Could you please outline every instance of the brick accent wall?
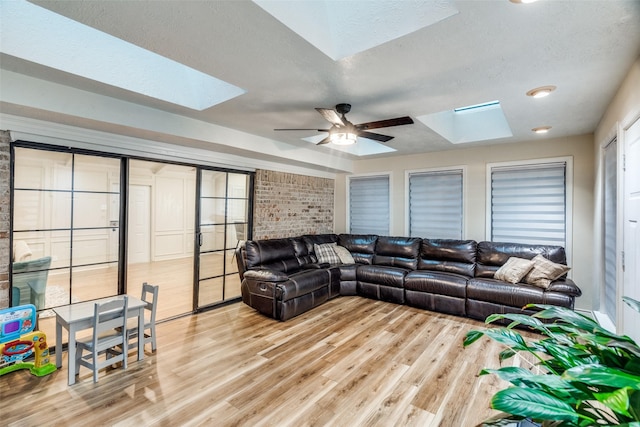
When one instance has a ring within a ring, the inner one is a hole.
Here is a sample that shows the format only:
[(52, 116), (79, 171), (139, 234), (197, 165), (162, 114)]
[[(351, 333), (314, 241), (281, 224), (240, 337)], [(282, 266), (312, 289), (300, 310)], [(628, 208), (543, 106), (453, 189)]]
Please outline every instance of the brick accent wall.
[(9, 265), (10, 261), (9, 257), (10, 241), (10, 135), (8, 131), (0, 131), (0, 308), (5, 308), (9, 306)]
[(265, 170), (257, 170), (255, 181), (253, 239), (261, 239), (289, 237), (310, 234), (332, 233), (334, 229), (334, 179), (322, 178)]

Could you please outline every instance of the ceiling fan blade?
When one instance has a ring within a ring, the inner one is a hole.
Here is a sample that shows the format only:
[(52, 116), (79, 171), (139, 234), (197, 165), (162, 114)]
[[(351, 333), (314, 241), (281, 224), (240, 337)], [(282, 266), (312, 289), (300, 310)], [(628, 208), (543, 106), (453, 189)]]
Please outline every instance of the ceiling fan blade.
[(302, 129), (294, 128), (287, 128), (285, 129), (281, 128), (279, 129), (274, 129), (274, 131), (310, 131), (325, 132), (329, 132), (329, 129), (319, 129), (301, 128)]
[(315, 145), (321, 145), (328, 144), (330, 141), (330, 136), (328, 136), (322, 140)]
[(363, 131), (359, 131), (357, 136), (365, 138), (382, 142), (386, 142), (394, 138), (393, 136), (389, 136), (370, 132)]
[(359, 130), (364, 130), (380, 128), (411, 124), (414, 123), (410, 116), (401, 117), (390, 119), (377, 121), (364, 123), (356, 125), (354, 126)]
[(335, 125), (342, 126), (346, 125), (342, 119), (336, 111), (332, 109), (320, 108), (315, 108), (326, 120)]

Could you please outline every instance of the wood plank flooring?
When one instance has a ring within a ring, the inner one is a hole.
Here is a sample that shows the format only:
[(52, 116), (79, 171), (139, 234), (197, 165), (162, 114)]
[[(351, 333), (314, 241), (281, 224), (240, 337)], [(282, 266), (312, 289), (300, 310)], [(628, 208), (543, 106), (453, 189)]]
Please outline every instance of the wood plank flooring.
[[(493, 376), (475, 377), (482, 367), (499, 367), (498, 354), (504, 347), (485, 339), (466, 349), (462, 349), (462, 340), (467, 331), (485, 327), (481, 322), (358, 297), (339, 297), (309, 312), (283, 323), (266, 318), (242, 303), (157, 324), (158, 350), (152, 354), (148, 344), (145, 360), (138, 362), (131, 351), (127, 371), (118, 368), (100, 372), (99, 382), (94, 385), (90, 371), (82, 368), (78, 383), (67, 387), (66, 351), (63, 360), (63, 368), (48, 376), (38, 378), (23, 370), (0, 377), (0, 424), (10, 426), (77, 426), (94, 425), (129, 426), (474, 426), (495, 413), (488, 406), (491, 395), (507, 385)], [(527, 365), (521, 358), (508, 363)]]

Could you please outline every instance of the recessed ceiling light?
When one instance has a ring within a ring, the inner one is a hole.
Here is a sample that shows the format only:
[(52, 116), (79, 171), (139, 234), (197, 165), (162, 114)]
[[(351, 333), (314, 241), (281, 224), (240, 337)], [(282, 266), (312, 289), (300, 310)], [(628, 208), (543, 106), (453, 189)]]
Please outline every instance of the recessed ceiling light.
[(526, 94), (527, 96), (531, 96), (535, 98), (540, 98), (548, 96), (548, 95), (556, 89), (556, 86), (550, 85), (546, 85), (548, 86), (543, 86), (529, 90)]
[(510, 0), (510, 2), (518, 4), (525, 4), (532, 3), (538, 0)]
[(542, 127), (537, 127), (532, 129), (533, 132), (540, 134), (547, 133), (551, 128), (551, 126), (540, 126)]

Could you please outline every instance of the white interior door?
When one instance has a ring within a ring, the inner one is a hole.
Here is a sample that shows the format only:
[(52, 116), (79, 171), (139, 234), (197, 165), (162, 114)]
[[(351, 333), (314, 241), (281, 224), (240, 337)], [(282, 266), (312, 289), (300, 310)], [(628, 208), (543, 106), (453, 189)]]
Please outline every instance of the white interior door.
[[(626, 131), (624, 136), (625, 152), (624, 191), (624, 228), (623, 232), (624, 248), (624, 266), (623, 295), (640, 301), (640, 118)], [(636, 342), (640, 342), (640, 314), (623, 303), (622, 308), (622, 317), (623, 333), (633, 338)]]
[(129, 263), (136, 263), (149, 262), (151, 257), (150, 251), (151, 243), (151, 220), (150, 197), (151, 190), (149, 186), (143, 185), (130, 185), (129, 189), (130, 193), (129, 206), (128, 255)]

